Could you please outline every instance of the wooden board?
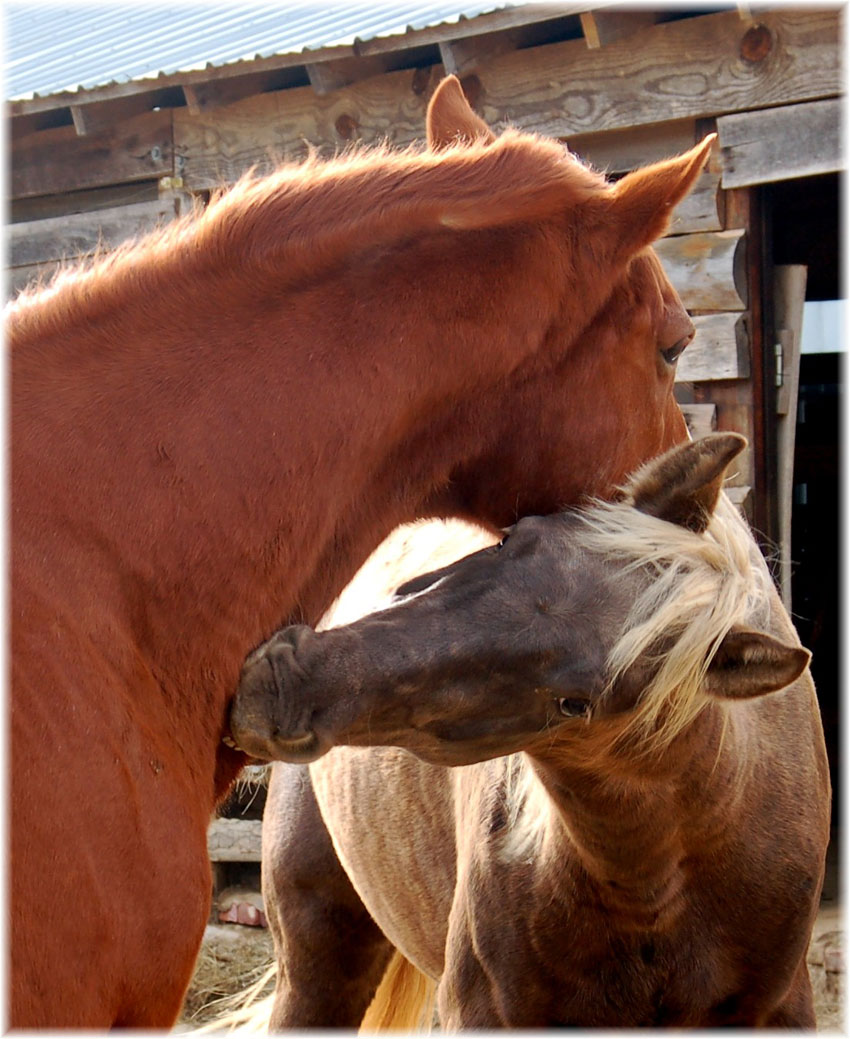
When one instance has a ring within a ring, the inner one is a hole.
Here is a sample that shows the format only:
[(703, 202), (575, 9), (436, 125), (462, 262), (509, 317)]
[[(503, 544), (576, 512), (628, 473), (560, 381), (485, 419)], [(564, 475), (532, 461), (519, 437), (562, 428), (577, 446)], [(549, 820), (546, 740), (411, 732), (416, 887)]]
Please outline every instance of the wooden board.
[(442, 72), (436, 67), (430, 70), (405, 70), (368, 79), (319, 97), (310, 86), (265, 94), (193, 116), (185, 109), (174, 110), (175, 153), (184, 159), (182, 174), (185, 186), (191, 190), (209, 189), (233, 182), (252, 166), (264, 173), (282, 161), (302, 158), (308, 151), (308, 141), (326, 154), (335, 152), (354, 142), (374, 143), (385, 139), (401, 147), (424, 135), (425, 114), (428, 99)]
[(679, 358), (676, 371), (676, 382), (703, 382), (747, 378), (750, 372), (749, 349), (745, 317), (741, 313), (734, 312), (693, 316), (696, 333), (694, 340)]
[(723, 160), (722, 184), (724, 188), (733, 188), (839, 171), (844, 168), (841, 143), (842, 100), (835, 98), (772, 109), (722, 116), (717, 121)]
[[(575, 135), (567, 139), (568, 148), (591, 165), (609, 175), (623, 174), (628, 171), (687, 151), (704, 135), (698, 133), (696, 120), (681, 120), (649, 126), (637, 127), (633, 129)], [(721, 163), (719, 145), (715, 144), (708, 164), (692, 191), (674, 211), (669, 234), (678, 234), (722, 229), (722, 198), (720, 192)]]
[(803, 314), (807, 276), (807, 268), (802, 265), (785, 265), (774, 268), (773, 294), (774, 300), (774, 319), (776, 338), (783, 344), (782, 385), (777, 392), (777, 480), (780, 578), (780, 588), (784, 604), (790, 611), (792, 607), (792, 565), (791, 550), (794, 458)]
[(700, 439), (716, 429), (716, 407), (712, 404), (690, 404), (686, 403), (679, 405), (685, 419), (690, 436), (694, 440)]
[(75, 214), (14, 224), (7, 229), (10, 267), (19, 267), (90, 254), (101, 248), (110, 249), (127, 239), (147, 232), (173, 219), (178, 214), (179, 202), (174, 197), (168, 196), (163, 199), (116, 207), (92, 213)]
[(680, 295), (687, 310), (730, 311), (746, 309), (747, 304), (747, 286), (744, 266), (746, 237), (743, 230), (728, 230), (669, 237), (657, 242), (655, 247), (668, 276)]
[(13, 142), (10, 152), (11, 165), (10, 188), (13, 197), (18, 198), (57, 193), (157, 177), (172, 174), (172, 111), (150, 112), (122, 122), (108, 131), (79, 137), (72, 125), (34, 133)]
[[(838, 95), (843, 89), (841, 26), (842, 12), (838, 9), (782, 9), (759, 13), (758, 27), (733, 11), (657, 24), (631, 39), (620, 40), (598, 50), (588, 50), (583, 40), (569, 40), (503, 56), (480, 68), (482, 114), (490, 124), (506, 121), (554, 136), (622, 128), (681, 118), (699, 118)], [(767, 31), (768, 49), (752, 47), (754, 37), (764, 40)]]
[[(640, 33), (641, 47), (626, 39), (592, 51), (579, 39), (520, 50), (485, 61), (476, 69), (474, 102), (488, 122), (497, 128), (509, 124), (560, 138), (751, 109), (834, 95), (843, 88), (838, 10), (782, 10), (763, 14), (762, 20), (771, 35), (772, 47), (761, 62), (748, 61), (740, 55), (749, 25), (734, 11), (654, 25)], [(200, 189), (231, 182), (255, 162), (266, 170), (276, 161), (303, 156), (307, 141), (328, 152), (354, 141), (370, 142), (385, 138), (400, 146), (423, 137), (426, 100), (443, 73), (440, 66), (377, 75), (319, 98), (310, 86), (255, 96), (207, 113), (193, 115), (186, 109), (173, 109), (176, 153), (186, 159), (183, 174), (187, 188)]]

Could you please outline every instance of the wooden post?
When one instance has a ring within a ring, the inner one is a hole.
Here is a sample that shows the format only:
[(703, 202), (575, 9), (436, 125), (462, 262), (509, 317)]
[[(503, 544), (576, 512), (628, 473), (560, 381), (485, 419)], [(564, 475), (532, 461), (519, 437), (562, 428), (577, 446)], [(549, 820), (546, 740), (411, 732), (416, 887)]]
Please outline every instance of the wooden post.
[(773, 283), (774, 295), (774, 323), (776, 344), (781, 347), (781, 354), (777, 353), (777, 388), (777, 482), (779, 544), (780, 556), (780, 588), (784, 604), (791, 611), (791, 520), (793, 497), (794, 452), (801, 349), (802, 319), (808, 268), (802, 265), (787, 265), (775, 267)]

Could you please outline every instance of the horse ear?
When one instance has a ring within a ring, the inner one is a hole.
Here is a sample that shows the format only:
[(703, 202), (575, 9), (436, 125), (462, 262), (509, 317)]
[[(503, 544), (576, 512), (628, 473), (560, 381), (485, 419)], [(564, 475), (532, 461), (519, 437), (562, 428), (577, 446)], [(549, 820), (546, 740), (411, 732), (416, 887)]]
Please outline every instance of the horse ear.
[(451, 74), (439, 83), (429, 103), (426, 120), (427, 140), (430, 150), (437, 150), (459, 143), (490, 143), (496, 140), (496, 136), (482, 119), (473, 111), (465, 97), (459, 79)]
[(729, 700), (754, 698), (785, 688), (798, 678), (809, 664), (811, 653), (801, 646), (785, 644), (767, 634), (747, 629), (735, 629), (725, 636), (709, 665), (705, 680), (704, 690), (712, 697)]
[(626, 175), (613, 187), (610, 198), (614, 216), (613, 225), (618, 233), (618, 247), (621, 257), (630, 257), (649, 245), (664, 234), (668, 228), (673, 209), (690, 192), (703, 169), (717, 135), (711, 133), (699, 144), (681, 156), (656, 163)]
[(635, 474), (625, 488), (625, 500), (640, 511), (700, 533), (706, 529), (716, 506), (728, 466), (747, 444), (747, 439), (736, 433), (714, 433), (698, 440), (680, 445), (650, 462)]

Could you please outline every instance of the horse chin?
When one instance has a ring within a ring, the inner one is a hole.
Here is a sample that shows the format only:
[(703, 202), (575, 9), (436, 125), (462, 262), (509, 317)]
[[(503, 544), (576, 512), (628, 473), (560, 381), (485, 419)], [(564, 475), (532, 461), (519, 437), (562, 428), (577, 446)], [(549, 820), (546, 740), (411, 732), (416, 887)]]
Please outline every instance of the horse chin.
[(283, 739), (276, 737), (269, 739), (257, 739), (244, 734), (235, 745), (251, 757), (263, 761), (278, 760), (295, 764), (306, 764), (316, 760), (324, 755), (331, 746), (315, 732), (310, 732), (305, 735), (292, 739)]

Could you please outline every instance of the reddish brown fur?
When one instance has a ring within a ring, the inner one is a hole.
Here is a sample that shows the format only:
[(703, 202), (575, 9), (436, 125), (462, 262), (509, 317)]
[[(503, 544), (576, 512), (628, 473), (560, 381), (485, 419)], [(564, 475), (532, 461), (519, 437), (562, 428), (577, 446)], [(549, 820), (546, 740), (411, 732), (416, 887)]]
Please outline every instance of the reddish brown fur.
[[(316, 620), (374, 546), (398, 523), (426, 513), (461, 514), (501, 526), (524, 510), (551, 511), (584, 492), (606, 494), (635, 464), (685, 435), (672, 394), (672, 371), (658, 354), (688, 331), (688, 318), (646, 246), (657, 231), (644, 228), (646, 206), (664, 214), (689, 189), (707, 147), (697, 149), (655, 182), (650, 174), (614, 191), (552, 144), (511, 132), (492, 145), (417, 154), (371, 153), (243, 184), (204, 213), (11, 308), (12, 766), (11, 1023), (15, 1026), (169, 1026), (179, 1011), (209, 907), (206, 823), (245, 759), (220, 745), (225, 717), (244, 654), (286, 619)], [(451, 79), (431, 106), (453, 97)]]

